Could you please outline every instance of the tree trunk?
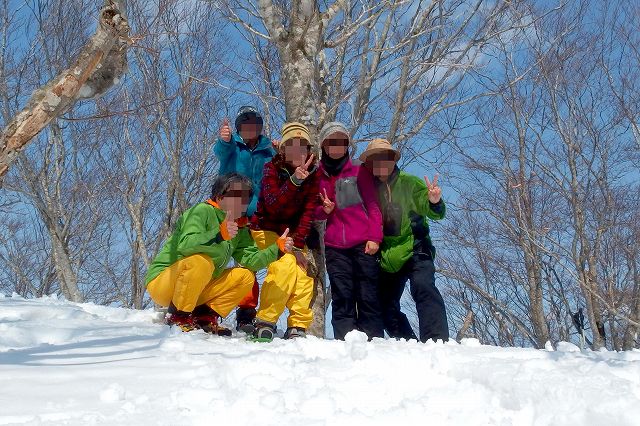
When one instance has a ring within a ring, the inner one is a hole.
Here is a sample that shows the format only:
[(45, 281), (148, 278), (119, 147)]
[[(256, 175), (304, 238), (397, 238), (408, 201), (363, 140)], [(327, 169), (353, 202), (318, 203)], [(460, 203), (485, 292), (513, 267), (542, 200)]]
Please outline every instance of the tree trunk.
[(63, 71), (48, 83), (34, 92), (26, 107), (7, 124), (0, 138), (0, 182), (15, 158), (35, 136), (55, 118), (67, 112), (78, 100), (91, 98), (101, 95), (114, 84), (126, 69), (126, 50), (129, 28), (127, 21), (120, 11), (119, 4), (109, 0), (105, 0), (106, 4), (101, 11), (97, 30), (71, 67)]
[[(344, 6), (342, 2), (338, 2), (325, 12), (321, 14), (316, 3), (312, 5), (299, 1), (294, 1), (291, 6), (290, 20), (286, 29), (282, 26), (279, 12), (270, 0), (261, 0), (260, 5), (260, 13), (272, 41), (277, 46), (282, 72), (282, 89), (284, 93), (286, 121), (300, 121), (309, 128), (317, 159), (319, 155), (319, 145), (315, 139), (319, 129), (324, 123), (319, 122), (319, 116), (326, 117), (323, 107), (326, 107), (327, 99), (321, 99), (327, 92), (317, 87), (319, 70), (323, 66), (317, 62), (324, 47), (324, 26)], [(308, 331), (310, 335), (325, 337), (325, 319), (328, 302), (326, 291), (324, 248), (323, 242), (325, 222), (314, 225), (314, 240), (318, 238), (319, 242), (310, 244), (311, 256), (316, 266), (314, 276), (313, 321)]]

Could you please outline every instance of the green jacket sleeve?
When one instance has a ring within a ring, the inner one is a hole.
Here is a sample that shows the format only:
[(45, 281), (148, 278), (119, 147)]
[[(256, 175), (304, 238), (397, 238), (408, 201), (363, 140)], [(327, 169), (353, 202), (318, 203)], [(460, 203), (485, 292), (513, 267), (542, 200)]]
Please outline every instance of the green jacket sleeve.
[(219, 230), (220, 224), (215, 214), (211, 214), (206, 210), (210, 208), (205, 205), (199, 205), (187, 212), (183, 215), (179, 238), (177, 246), (177, 251), (184, 257), (197, 253), (202, 253), (213, 257), (217, 254), (229, 250), (230, 243), (221, 239)]
[(445, 216), (446, 210), (446, 206), (442, 198), (437, 204), (430, 203), (428, 196), (429, 192), (425, 182), (416, 177), (412, 176), (411, 178), (413, 186), (413, 199), (417, 209), (417, 213), (427, 217), (432, 220), (442, 220)]
[(248, 230), (244, 229), (240, 231), (243, 234), (236, 237), (240, 239), (233, 254), (234, 259), (242, 266), (254, 272), (265, 268), (271, 263), (277, 260), (279, 249), (277, 245), (273, 244), (266, 248), (261, 250), (257, 247)]

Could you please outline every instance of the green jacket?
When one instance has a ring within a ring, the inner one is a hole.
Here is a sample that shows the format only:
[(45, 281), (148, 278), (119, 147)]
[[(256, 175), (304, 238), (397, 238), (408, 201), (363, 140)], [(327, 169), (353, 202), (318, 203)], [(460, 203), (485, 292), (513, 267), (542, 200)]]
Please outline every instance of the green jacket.
[(213, 261), (215, 267), (212, 278), (216, 278), (221, 275), (232, 257), (242, 266), (250, 270), (255, 271), (265, 268), (278, 257), (279, 252), (278, 245), (274, 244), (260, 251), (253, 240), (247, 227), (241, 227), (235, 237), (228, 241), (223, 240), (219, 231), (221, 222), (225, 219), (225, 212), (207, 203), (199, 203), (183, 213), (176, 223), (175, 229), (149, 267), (146, 277), (146, 285), (155, 278), (165, 269), (180, 259), (198, 253), (208, 255)]
[(381, 246), (381, 266), (384, 271), (393, 273), (398, 272), (413, 255), (421, 252), (430, 254), (435, 259), (436, 251), (431, 242), (429, 231), (428, 219), (437, 220), (444, 218), (446, 207), (443, 200), (436, 204), (430, 203), (428, 197), (428, 188), (422, 179), (396, 169), (387, 182), (377, 181), (384, 226), (384, 237)]

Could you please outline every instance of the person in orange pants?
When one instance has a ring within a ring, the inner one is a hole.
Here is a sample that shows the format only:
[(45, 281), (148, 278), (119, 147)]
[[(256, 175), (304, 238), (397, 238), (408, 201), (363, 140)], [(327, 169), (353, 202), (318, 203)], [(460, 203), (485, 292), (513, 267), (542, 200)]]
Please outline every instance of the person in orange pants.
[[(190, 331), (196, 328), (222, 335), (231, 335), (230, 331), (219, 326), (219, 319), (229, 314), (250, 290), (254, 282), (254, 271), (265, 268), (282, 254), (291, 253), (294, 240), (288, 236), (288, 228), (270, 244), (257, 247), (248, 230), (245, 214), (251, 193), (251, 181), (236, 173), (217, 177), (213, 185), (211, 199), (192, 207), (183, 213), (177, 222), (175, 229), (149, 267), (146, 278), (148, 293), (154, 302), (168, 309), (167, 324), (179, 326), (183, 331)], [(232, 257), (242, 266), (225, 269)]]
[(267, 274), (261, 290), (259, 308), (256, 316), (254, 336), (261, 339), (270, 340), (275, 336), (276, 322), (286, 307), (290, 310), (285, 338), (303, 337), (312, 320), (313, 279), (307, 275), (307, 268), (305, 240), (309, 234), (316, 207), (319, 205), (318, 190), (318, 183), (308, 129), (303, 125), (295, 122), (284, 124), (282, 131), (282, 141), (279, 145), (279, 152), (270, 163), (265, 164), (256, 214), (251, 218), (252, 235), (258, 247), (269, 247), (283, 230), (290, 229), (294, 244), (293, 253), (284, 255), (277, 261), (270, 264), (267, 269)]

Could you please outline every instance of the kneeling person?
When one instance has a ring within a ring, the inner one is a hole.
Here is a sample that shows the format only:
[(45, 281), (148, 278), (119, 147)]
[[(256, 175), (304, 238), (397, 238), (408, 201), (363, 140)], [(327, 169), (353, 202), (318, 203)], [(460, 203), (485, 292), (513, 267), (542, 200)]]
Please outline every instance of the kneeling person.
[[(168, 239), (150, 266), (146, 276), (147, 290), (154, 302), (168, 309), (167, 324), (179, 326), (184, 332), (199, 328), (207, 332), (230, 336), (231, 331), (219, 326), (219, 319), (229, 314), (252, 288), (254, 281), (254, 272), (264, 268), (279, 257), (279, 253), (291, 252), (293, 240), (287, 237), (288, 230), (271, 244), (260, 250), (255, 244), (247, 227), (246, 211), (252, 192), (251, 180), (236, 173), (217, 177), (212, 187), (212, 198), (185, 211), (177, 221), (174, 232)], [(225, 269), (232, 256), (241, 267)]]
[(279, 151), (272, 161), (265, 164), (261, 189), (256, 213), (252, 218), (252, 234), (259, 247), (268, 246), (284, 229), (291, 229), (294, 244), (293, 253), (284, 255), (277, 261), (269, 265), (260, 296), (260, 303), (255, 322), (255, 337), (270, 341), (274, 336), (278, 319), (286, 307), (289, 311), (285, 338), (304, 337), (313, 317), (311, 307), (315, 282), (308, 274), (305, 241), (309, 234), (316, 207), (319, 205), (317, 174), (315, 168), (308, 129), (302, 124), (294, 122), (285, 124), (282, 131), (282, 141), (279, 145)]

